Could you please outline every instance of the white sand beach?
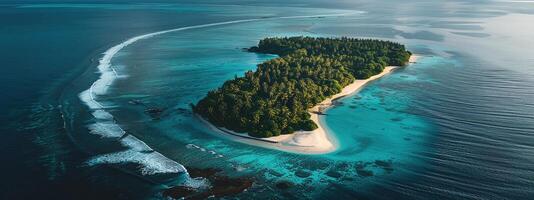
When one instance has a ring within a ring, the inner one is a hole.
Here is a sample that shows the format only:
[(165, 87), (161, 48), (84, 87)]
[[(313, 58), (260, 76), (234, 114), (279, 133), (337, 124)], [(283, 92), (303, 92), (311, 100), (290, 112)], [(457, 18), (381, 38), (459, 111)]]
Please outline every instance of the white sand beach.
[[(311, 120), (315, 122), (318, 126), (318, 128), (312, 131), (296, 131), (295, 133), (289, 134), (266, 138), (254, 138), (242, 133), (237, 133), (226, 129), (213, 126), (212, 124), (199, 117), (203, 121), (213, 130), (219, 133), (220, 136), (240, 142), (288, 152), (303, 154), (323, 154), (335, 151), (338, 147), (338, 144), (334, 136), (329, 132), (324, 123), (319, 120), (320, 113), (322, 113), (335, 104), (335, 100), (349, 95), (358, 91), (368, 83), (384, 76), (401, 67), (395, 66), (388, 66), (381, 73), (364, 80), (356, 80), (351, 84), (343, 88), (341, 92), (326, 99), (319, 104), (309, 109)], [(409, 63), (415, 63), (418, 57), (417, 55), (412, 55), (409, 60)]]

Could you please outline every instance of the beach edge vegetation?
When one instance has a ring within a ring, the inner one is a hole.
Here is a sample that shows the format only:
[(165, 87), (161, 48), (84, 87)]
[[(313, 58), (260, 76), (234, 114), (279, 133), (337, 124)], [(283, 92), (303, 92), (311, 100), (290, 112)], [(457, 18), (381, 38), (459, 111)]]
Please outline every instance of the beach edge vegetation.
[(308, 131), (314, 130), (318, 127), (310, 118), (309, 109), (329, 97), (342, 91), (343, 88), (358, 79), (366, 79), (383, 71), (386, 66), (402, 66), (408, 63), (411, 53), (400, 43), (373, 39), (341, 38), (291, 37), (263, 38), (257, 46), (246, 49), (256, 53), (275, 54), (280, 56), (257, 65), (256, 71), (248, 71), (242, 76), (227, 81), (220, 87), (210, 92), (193, 107), (193, 111), (217, 127), (223, 127), (234, 132), (245, 133), (254, 137), (269, 137), (292, 133), (299, 130)]

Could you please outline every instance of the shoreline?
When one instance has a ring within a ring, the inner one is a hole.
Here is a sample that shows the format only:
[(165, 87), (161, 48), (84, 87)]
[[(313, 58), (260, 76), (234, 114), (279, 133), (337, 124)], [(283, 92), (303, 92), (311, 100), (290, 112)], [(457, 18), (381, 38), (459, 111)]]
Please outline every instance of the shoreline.
[[(336, 105), (336, 101), (357, 92), (369, 83), (382, 77), (402, 67), (398, 66), (387, 66), (381, 73), (364, 80), (358, 79), (343, 88), (341, 92), (326, 99), (308, 110), (309, 114), (311, 115), (310, 119), (317, 124), (318, 128), (312, 131), (297, 131), (293, 133), (265, 138), (257, 138), (250, 136), (245, 133), (238, 133), (222, 127), (217, 127), (206, 120), (199, 115), (195, 114), (197, 118), (215, 132), (222, 133), (217, 135), (231, 140), (243, 143), (292, 153), (305, 154), (324, 154), (332, 152), (339, 148), (338, 142), (327, 129), (327, 125), (321, 121), (319, 116), (329, 109)], [(419, 56), (417, 55), (412, 55), (409, 59), (408, 64), (415, 63)]]

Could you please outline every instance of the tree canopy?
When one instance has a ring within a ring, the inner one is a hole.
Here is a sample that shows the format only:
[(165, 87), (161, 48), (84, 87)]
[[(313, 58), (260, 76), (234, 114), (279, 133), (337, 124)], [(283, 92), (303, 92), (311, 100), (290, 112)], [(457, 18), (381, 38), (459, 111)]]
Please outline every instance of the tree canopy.
[(381, 73), (386, 66), (401, 66), (407, 63), (411, 54), (404, 46), (398, 43), (371, 39), (339, 38), (289, 37), (282, 38), (266, 38), (260, 41), (257, 47), (248, 48), (250, 52), (274, 54), (280, 56), (258, 65), (256, 71), (247, 71), (243, 77), (237, 77), (232, 80), (227, 81), (219, 88), (210, 92), (193, 107), (194, 112), (198, 114), (216, 126), (243, 133), (256, 137), (268, 137), (291, 133), (298, 130), (312, 131), (318, 127), (310, 118), (308, 109), (337, 93), (356, 79), (366, 79), (374, 75)]

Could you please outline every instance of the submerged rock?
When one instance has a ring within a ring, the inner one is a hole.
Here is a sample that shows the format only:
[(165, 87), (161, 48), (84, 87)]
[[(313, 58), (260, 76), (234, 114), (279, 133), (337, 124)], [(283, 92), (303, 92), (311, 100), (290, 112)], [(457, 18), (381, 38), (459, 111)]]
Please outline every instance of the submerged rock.
[(303, 170), (299, 170), (295, 172), (295, 174), (297, 177), (304, 178), (308, 177), (312, 174), (310, 172)]
[(349, 164), (347, 163), (341, 163), (337, 165), (336, 168), (340, 170), (346, 170), (349, 166)]
[(359, 168), (361, 169), (356, 169), (357, 174), (362, 177), (367, 177), (372, 176), (374, 175), (373, 171), (369, 170), (367, 170), (364, 168)]
[(269, 171), (268, 172), (272, 175), (278, 177), (282, 177), (283, 175), (284, 174), (271, 170)]
[(190, 176), (190, 177), (194, 178), (199, 177), (203, 177), (207, 178), (212, 177), (217, 173), (222, 171), (222, 170), (214, 168), (208, 168), (202, 169), (194, 168), (190, 168), (189, 167), (188, 172)]
[(163, 196), (175, 198), (181, 198), (190, 199), (194, 193), (198, 192), (194, 189), (186, 186), (176, 186), (171, 188), (170, 188), (163, 191)]
[(386, 160), (376, 160), (375, 163), (376, 166), (380, 167), (386, 171), (387, 173), (391, 173), (394, 169), (393, 168), (392, 161), (390, 160), (384, 161)]
[(391, 166), (391, 161), (377, 160), (375, 160), (375, 165), (382, 167)]
[(153, 107), (145, 109), (145, 113), (146, 113), (152, 117), (154, 119), (158, 119), (162, 116), (161, 115), (164, 111), (164, 109), (155, 107)]
[(326, 172), (326, 175), (333, 178), (339, 178), (343, 175), (337, 171), (332, 170), (328, 170), (330, 171)]
[(294, 185), (292, 184), (294, 183), (287, 181), (283, 180), (285, 181), (280, 181), (274, 185), (279, 189), (285, 190), (290, 188)]
[(244, 191), (249, 188), (253, 185), (253, 180), (248, 178), (232, 178), (225, 176), (216, 176), (212, 179), (209, 180), (212, 181), (213, 187), (203, 196), (207, 197), (211, 196), (220, 197), (233, 195), (238, 194)]
[(369, 170), (366, 169), (367, 166), (371, 164), (371, 162), (358, 162), (355, 167), (356, 167), (356, 171), (359, 176), (362, 177), (367, 177), (372, 176), (374, 175), (373, 171)]

